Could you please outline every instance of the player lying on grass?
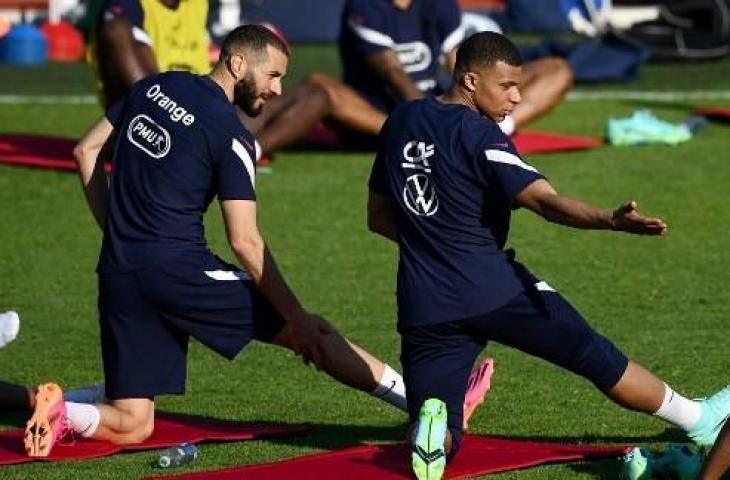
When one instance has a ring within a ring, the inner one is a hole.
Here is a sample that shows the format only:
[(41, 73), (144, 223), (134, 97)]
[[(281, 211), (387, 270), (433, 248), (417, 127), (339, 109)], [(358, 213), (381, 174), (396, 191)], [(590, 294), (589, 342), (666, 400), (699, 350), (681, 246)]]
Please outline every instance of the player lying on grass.
[[(101, 346), (108, 404), (84, 405), (65, 401), (58, 384), (39, 385), (34, 412), (26, 427), (25, 446), (30, 456), (46, 456), (67, 428), (79, 435), (119, 443), (137, 443), (147, 438), (154, 429), (154, 400), (157, 395), (184, 393), (188, 342), (190, 335), (230, 360), (253, 339), (288, 348), (344, 384), (368, 392), (404, 409), (406, 404), (401, 376), (341, 335), (325, 319), (304, 309), (282, 276), (257, 227), (253, 136), (239, 122), (234, 104), (254, 117), (271, 97), (279, 95), (288, 60), (288, 47), (265, 27), (250, 25), (232, 30), (223, 44), (220, 60), (209, 75), (200, 76), (185, 72), (170, 72), (141, 79), (124, 99), (111, 107), (75, 148), (83, 188), (91, 211), (104, 233), (98, 267)], [(231, 249), (245, 270), (226, 263), (207, 249), (202, 220), (204, 212), (217, 195)], [(113, 154), (113, 172), (109, 186), (98, 152), (116, 129), (119, 133)]]
[(521, 60), (518, 51), (508, 39), (496, 33), (479, 33), (464, 41), (457, 54), (453, 87), (441, 97), (409, 102), (394, 110), (383, 129), (370, 180), (369, 229), (399, 244), (400, 254), (398, 274), (398, 329), (402, 339), (402, 362), (410, 416), (413, 423), (413, 467), (419, 479), (437, 480), (443, 474), (447, 457), (458, 449), (462, 436), (462, 401), (471, 364), (489, 341), (495, 341), (548, 361), (588, 379), (609, 398), (625, 408), (657, 416), (682, 429), (698, 445), (711, 445), (730, 412), (730, 386), (701, 402), (687, 399), (626, 355), (599, 333), (557, 292), (515, 260), (515, 251), (504, 250), (513, 207), (524, 207), (552, 222), (576, 228), (620, 231), (642, 235), (662, 235), (668, 227), (663, 220), (640, 215), (635, 202), (628, 202), (611, 212), (559, 194), (535, 167), (525, 163), (497, 124), (520, 103)]

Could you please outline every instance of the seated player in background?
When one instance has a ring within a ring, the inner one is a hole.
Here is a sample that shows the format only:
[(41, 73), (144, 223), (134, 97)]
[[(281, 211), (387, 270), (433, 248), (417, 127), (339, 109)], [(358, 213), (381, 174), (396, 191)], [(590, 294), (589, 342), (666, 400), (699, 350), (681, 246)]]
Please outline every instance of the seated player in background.
[[(285, 95), (280, 101), (303, 108), (308, 104), (311, 111), (320, 111), (325, 123), (336, 131), (344, 147), (372, 150), (377, 146), (377, 136), (389, 112), (401, 102), (439, 93), (437, 79), (440, 69), (444, 67), (450, 72), (453, 68), (456, 49), (464, 38), (464, 28), (461, 23), (461, 12), (454, 0), (348, 0), (342, 13), (338, 45), (343, 69), (343, 82), (325, 75), (314, 73), (308, 76), (303, 83), (320, 89), (315, 96)], [(527, 64), (524, 68), (523, 101), (499, 126), (508, 134), (545, 114), (557, 104), (572, 84), (572, 73), (566, 61), (556, 58), (547, 58)], [(282, 122), (279, 115), (287, 111), (274, 106), (259, 118), (247, 123), (255, 134), (265, 152), (269, 152), (301, 138), (314, 126), (305, 122)]]
[(684, 397), (638, 363), (631, 360), (609, 340), (598, 333), (559, 293), (515, 260), (515, 251), (505, 250), (512, 209), (523, 206), (549, 221), (574, 228), (619, 231), (643, 235), (662, 235), (668, 226), (662, 219), (641, 216), (633, 200), (613, 210), (600, 209), (582, 201), (559, 195), (537, 169), (522, 160), (508, 137), (496, 126), (520, 104), (521, 59), (515, 46), (503, 35), (482, 31), (465, 40), (457, 54), (452, 88), (441, 96), (404, 103), (395, 109), (383, 128), (369, 183), (368, 223), (371, 230), (399, 244), (400, 257), (398, 272), (398, 328), (402, 341), (401, 361), (413, 430), (412, 464), (418, 479), (438, 480), (443, 474), (447, 457), (458, 450), (462, 436), (462, 401), (471, 364), (491, 340), (553, 363), (590, 381), (611, 400), (627, 409), (654, 415), (682, 429), (698, 446), (712, 445), (730, 413), (730, 386), (701, 402)]
[(91, 58), (99, 77), (103, 107), (107, 108), (126, 94), (136, 82), (152, 74), (174, 70), (181, 70), (199, 74), (207, 73), (210, 69), (206, 23), (208, 8), (208, 0), (105, 0), (92, 33)]

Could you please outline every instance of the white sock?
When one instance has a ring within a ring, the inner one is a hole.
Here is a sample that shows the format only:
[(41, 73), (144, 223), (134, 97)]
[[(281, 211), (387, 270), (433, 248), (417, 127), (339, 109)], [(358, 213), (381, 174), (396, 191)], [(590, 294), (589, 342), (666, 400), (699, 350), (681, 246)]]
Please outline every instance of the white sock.
[(257, 161), (261, 159), (263, 153), (262, 148), (259, 142), (255, 139), (254, 138), (255, 156), (255, 161)]
[(0, 348), (1, 348), (13, 341), (17, 336), (19, 329), (19, 323), (20, 319), (16, 311), (9, 311), (4, 313), (0, 313)]
[(87, 438), (91, 438), (98, 428), (100, 421), (100, 410), (94, 405), (70, 402), (66, 402), (67, 415), (71, 429), (82, 437)]
[(686, 398), (672, 390), (672, 388), (665, 384), (665, 394), (663, 402), (659, 409), (654, 414), (654, 415), (681, 428), (687, 432), (697, 425), (701, 416), (701, 405), (697, 402)]
[(514, 119), (511, 115), (507, 115), (504, 120), (498, 123), (498, 125), (505, 135), (511, 136), (516, 130), (516, 125)]
[(384, 371), (379, 383), (370, 394), (375, 397), (377, 397), (403, 411), (407, 411), (407, 405), (404, 382), (401, 375), (386, 364), (384, 367)]

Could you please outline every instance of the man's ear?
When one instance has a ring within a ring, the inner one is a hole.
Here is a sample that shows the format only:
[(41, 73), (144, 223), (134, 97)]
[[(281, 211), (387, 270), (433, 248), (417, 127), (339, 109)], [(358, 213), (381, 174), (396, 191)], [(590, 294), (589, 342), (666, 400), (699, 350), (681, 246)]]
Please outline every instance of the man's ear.
[(228, 68), (233, 77), (238, 81), (245, 76), (246, 71), (247, 67), (247, 63), (246, 59), (243, 55), (239, 54), (235, 54), (230, 56), (228, 60)]
[(472, 93), (476, 90), (477, 74), (473, 72), (466, 72), (462, 78), (463, 85), (466, 90)]

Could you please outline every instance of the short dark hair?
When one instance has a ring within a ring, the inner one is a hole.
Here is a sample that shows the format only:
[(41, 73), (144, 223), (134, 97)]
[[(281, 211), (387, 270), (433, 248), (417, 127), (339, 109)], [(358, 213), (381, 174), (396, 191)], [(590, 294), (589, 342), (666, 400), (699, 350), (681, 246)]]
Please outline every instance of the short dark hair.
[(504, 62), (512, 66), (522, 66), (522, 59), (517, 48), (511, 41), (501, 34), (493, 32), (478, 32), (466, 39), (459, 47), (457, 51), (455, 65), (453, 74), (455, 81), (459, 79), (468, 71), (478, 67), (491, 67), (500, 61)]
[(291, 53), (288, 44), (278, 35), (265, 26), (254, 24), (240, 26), (229, 32), (223, 41), (221, 48), (220, 59), (223, 61), (235, 54), (246, 53), (251, 54), (256, 61), (264, 60), (268, 57), (266, 47), (270, 45), (283, 53), (288, 57)]

